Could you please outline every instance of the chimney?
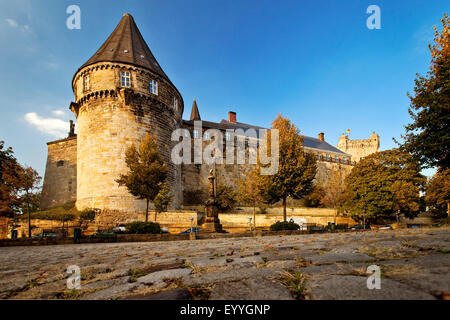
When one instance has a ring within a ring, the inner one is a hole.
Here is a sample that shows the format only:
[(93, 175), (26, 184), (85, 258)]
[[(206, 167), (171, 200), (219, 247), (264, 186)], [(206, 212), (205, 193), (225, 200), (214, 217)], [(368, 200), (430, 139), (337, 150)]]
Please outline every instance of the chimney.
[(324, 141), (324, 133), (322, 132), (318, 134), (318, 138), (320, 141)]
[(228, 114), (229, 116), (229, 120), (227, 120), (231, 123), (236, 123), (236, 112), (233, 112), (231, 110)]

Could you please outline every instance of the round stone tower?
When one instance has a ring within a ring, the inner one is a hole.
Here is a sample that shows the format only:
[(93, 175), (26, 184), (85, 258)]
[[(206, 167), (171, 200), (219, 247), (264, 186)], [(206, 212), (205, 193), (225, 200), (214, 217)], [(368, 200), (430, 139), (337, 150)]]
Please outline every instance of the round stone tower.
[(75, 98), (70, 107), (77, 119), (77, 196), (76, 205), (78, 209), (93, 208), (114, 212), (133, 213), (145, 210), (145, 201), (137, 199), (128, 192), (127, 188), (117, 184), (116, 179), (128, 171), (125, 161), (125, 150), (134, 143), (138, 145), (140, 140), (148, 133), (156, 137), (159, 145), (162, 157), (168, 166), (169, 172), (167, 181), (172, 189), (173, 197), (172, 208), (178, 208), (182, 202), (181, 183), (181, 168), (170, 161), (172, 131), (180, 127), (184, 105), (182, 96), (161, 68), (142, 36), (131, 15), (125, 14), (115, 30), (95, 54), (75, 73), (72, 83)]

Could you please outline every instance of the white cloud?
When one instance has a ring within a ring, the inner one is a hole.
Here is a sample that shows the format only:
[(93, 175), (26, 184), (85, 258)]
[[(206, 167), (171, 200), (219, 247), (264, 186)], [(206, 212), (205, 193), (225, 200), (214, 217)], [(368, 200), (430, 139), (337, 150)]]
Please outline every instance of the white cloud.
[(8, 24), (10, 27), (14, 27), (15, 28), (19, 26), (19, 25), (15, 20), (11, 19), (7, 18), (9, 19), (5, 19), (5, 20)]
[(52, 111), (53, 115), (60, 117), (61, 117), (65, 116), (65, 112), (61, 110), (54, 110)]
[(69, 125), (68, 121), (63, 120), (55, 118), (47, 118), (41, 117), (34, 112), (30, 112), (32, 113), (28, 113), (23, 117), (26, 121), (40, 131), (46, 134), (59, 138), (63, 138), (66, 136), (69, 129)]

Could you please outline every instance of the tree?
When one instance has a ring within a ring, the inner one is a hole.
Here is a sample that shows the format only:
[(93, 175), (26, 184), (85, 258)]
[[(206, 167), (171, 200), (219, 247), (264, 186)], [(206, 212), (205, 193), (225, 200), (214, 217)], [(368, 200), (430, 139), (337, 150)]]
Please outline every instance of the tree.
[(256, 230), (256, 206), (262, 202), (263, 202), (259, 180), (259, 168), (256, 167), (248, 172), (245, 179), (240, 181), (238, 187), (238, 198), (240, 202), (248, 205), (252, 206), (253, 210), (253, 229)]
[(446, 14), (441, 21), (443, 26), (440, 33), (434, 26), (435, 33), (434, 42), (429, 48), (432, 56), (430, 70), (425, 77), (421, 76), (417, 74), (415, 81), (414, 95), (412, 96), (408, 93), (411, 103), (409, 113), (414, 122), (405, 126), (406, 131), (402, 148), (403, 150), (412, 154), (420, 163), (423, 167), (439, 167), (445, 169), (449, 169), (450, 157), (449, 153), (450, 149), (450, 19)]
[(35, 195), (34, 192), (40, 189), (40, 184), (41, 178), (36, 170), (30, 167), (22, 168), (21, 179), (21, 185), (20, 189), (23, 193), (20, 199), (23, 205), (26, 209), (27, 214), (28, 218), (28, 235), (31, 239), (31, 207), (33, 203)]
[(216, 200), (218, 204), (218, 209), (222, 212), (232, 210), (235, 206), (237, 201), (236, 197), (237, 197), (235, 190), (230, 186), (222, 184), (219, 184), (217, 187), (216, 196)]
[(374, 220), (378, 217), (385, 217), (392, 218), (393, 213), (404, 213), (407, 217), (412, 217), (418, 214), (420, 206), (420, 191), (425, 184), (426, 178), (420, 174), (420, 168), (419, 164), (412, 156), (397, 149), (394, 149), (372, 154), (364, 158), (354, 166), (351, 172), (345, 179), (345, 187), (344, 191), (345, 199), (343, 205), (343, 209), (349, 212), (352, 217), (357, 220), (365, 219)]
[(316, 208), (322, 205), (322, 200), (325, 195), (325, 190), (322, 185), (315, 184), (313, 187), (311, 192), (303, 198), (303, 206), (308, 207), (312, 207)]
[(78, 219), (79, 227), (84, 229), (88, 227), (89, 222), (91, 222), (95, 220), (95, 210), (91, 209), (87, 209), (77, 212), (78, 214)]
[(170, 189), (167, 185), (166, 183), (162, 183), (161, 187), (160, 185), (160, 190), (154, 200), (155, 212), (155, 223), (157, 220), (157, 214), (163, 212), (167, 211), (168, 207), (172, 198), (172, 196), (168, 194), (170, 193)]
[(450, 213), (450, 169), (446, 169), (437, 171), (427, 184), (426, 191), (426, 201), (427, 205), (431, 207), (434, 214), (440, 216), (448, 216)]
[(0, 141), (0, 216), (14, 217), (15, 213), (17, 212), (20, 205), (20, 193), (22, 168), (15, 158), (14, 153), (11, 147), (4, 149), (4, 141)]
[(325, 205), (334, 209), (334, 224), (336, 224), (336, 220), (338, 209), (342, 204), (343, 200), (343, 195), (345, 187), (344, 182), (344, 178), (340, 166), (338, 167), (333, 167), (328, 173), (328, 179), (324, 187), (324, 196), (321, 200), (321, 203)]
[[(287, 221), (286, 212), (286, 201), (287, 197), (291, 197), (295, 199), (299, 199), (309, 194), (313, 187), (313, 181), (317, 172), (316, 156), (310, 153), (306, 153), (302, 147), (303, 139), (298, 128), (288, 119), (278, 115), (272, 124), (272, 129), (279, 129), (279, 168), (277, 173), (273, 175), (260, 176), (260, 180), (263, 197), (266, 203), (272, 204), (282, 200), (284, 221)], [(268, 141), (270, 141), (270, 130), (268, 133)]]
[(141, 142), (138, 149), (134, 144), (126, 150), (125, 161), (129, 170), (126, 175), (122, 175), (115, 181), (121, 186), (126, 186), (128, 190), (131, 194), (139, 199), (146, 199), (146, 213), (145, 222), (148, 222), (148, 216), (149, 202), (153, 202), (163, 186), (168, 174), (167, 166), (160, 157), (159, 150), (156, 140), (156, 138), (148, 134), (145, 137)]

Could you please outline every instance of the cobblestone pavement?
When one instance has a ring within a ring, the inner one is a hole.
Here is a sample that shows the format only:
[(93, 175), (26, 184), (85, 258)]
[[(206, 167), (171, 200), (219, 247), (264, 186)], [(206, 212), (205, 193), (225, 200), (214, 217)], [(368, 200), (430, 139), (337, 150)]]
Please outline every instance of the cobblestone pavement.
[[(449, 296), (450, 288), (450, 227), (440, 228), (393, 230), (345, 233), (280, 236), (167, 242), (88, 244), (30, 247), (0, 247), (0, 298), (7, 299), (438, 299)], [(67, 269), (70, 265), (78, 265), (81, 271), (81, 289), (67, 289)], [(381, 289), (368, 290), (367, 285), (369, 265), (379, 265), (381, 273)]]

